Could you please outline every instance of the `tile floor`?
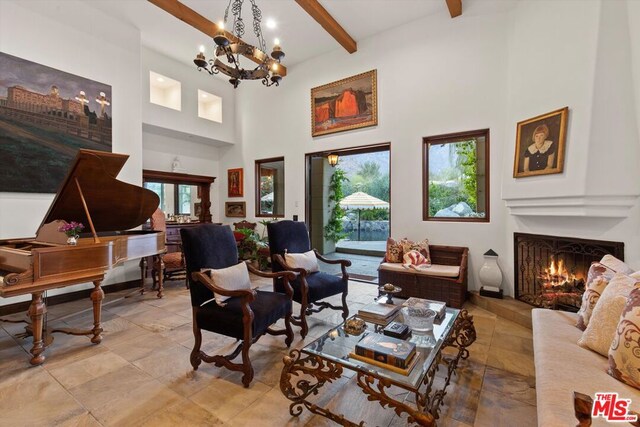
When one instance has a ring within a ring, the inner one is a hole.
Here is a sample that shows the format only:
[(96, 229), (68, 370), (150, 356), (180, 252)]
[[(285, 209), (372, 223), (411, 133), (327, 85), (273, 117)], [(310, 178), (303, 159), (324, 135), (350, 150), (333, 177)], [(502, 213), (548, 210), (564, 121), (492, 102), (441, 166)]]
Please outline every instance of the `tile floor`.
[[(157, 300), (153, 292), (125, 298), (126, 292), (107, 295), (103, 308), (104, 341), (99, 345), (92, 345), (86, 337), (55, 334), (55, 341), (46, 351), (47, 361), (40, 367), (28, 367), (30, 339), (15, 338), (24, 325), (0, 322), (0, 425), (15, 426), (53, 425), (66, 426), (90, 426), (109, 425), (128, 426), (199, 425), (306, 426), (333, 425), (330, 421), (305, 411), (298, 418), (289, 416), (289, 403), (278, 388), (283, 356), (288, 352), (281, 337), (264, 336), (252, 346), (251, 355), (256, 375), (249, 389), (242, 388), (241, 374), (203, 363), (198, 371), (193, 371), (188, 361), (192, 344), (191, 311), (188, 291), (178, 282), (168, 282), (165, 299)], [(479, 339), (470, 347), (471, 357), (459, 365), (458, 373), (449, 387), (438, 426), (536, 426), (536, 409), (531, 331), (472, 305), (467, 305), (474, 318)], [(324, 386), (319, 395), (321, 403), (353, 420), (363, 419), (371, 426), (406, 426), (406, 417), (398, 417), (391, 411), (365, 399), (351, 376)], [(76, 301), (49, 307), (48, 321), (50, 326), (86, 327), (93, 322), (89, 301)], [(316, 338), (341, 319), (338, 312), (325, 311), (311, 318), (309, 337), (302, 341), (298, 333), (292, 347), (300, 347)], [(375, 286), (352, 281), (348, 300), (352, 311), (371, 301), (375, 293)], [(206, 352), (230, 350), (236, 341), (205, 332), (203, 347)], [(269, 282), (257, 280), (255, 286), (267, 286)]]

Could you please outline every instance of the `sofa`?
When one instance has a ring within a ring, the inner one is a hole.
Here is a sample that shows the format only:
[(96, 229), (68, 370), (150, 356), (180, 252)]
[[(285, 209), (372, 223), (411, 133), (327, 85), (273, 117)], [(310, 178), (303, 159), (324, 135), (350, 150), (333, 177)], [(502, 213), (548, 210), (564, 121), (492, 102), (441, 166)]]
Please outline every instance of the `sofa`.
[(461, 308), (467, 297), (467, 288), (468, 282), (467, 277), (468, 247), (429, 245), (429, 252), (432, 264), (429, 268), (419, 270), (406, 268), (400, 263), (390, 263), (384, 258), (378, 269), (378, 282), (381, 286), (387, 283), (400, 287), (402, 291), (394, 296), (402, 298), (416, 297), (446, 302), (449, 307)]
[[(574, 402), (574, 391), (595, 398), (595, 392), (617, 392), (621, 398), (631, 399), (631, 411), (640, 412), (640, 391), (617, 380), (607, 373), (608, 362), (605, 357), (591, 350), (581, 347), (577, 343), (583, 332), (575, 326), (578, 318), (576, 313), (543, 309), (532, 309), (532, 318), (536, 380), (537, 416), (539, 426), (576, 426), (578, 422), (576, 409), (582, 407), (583, 417), (587, 417), (591, 407), (589, 402), (580, 401)], [(593, 426), (613, 425), (604, 421), (603, 417), (593, 418)], [(583, 426), (591, 425), (585, 421)], [(630, 424), (617, 423), (622, 426)]]

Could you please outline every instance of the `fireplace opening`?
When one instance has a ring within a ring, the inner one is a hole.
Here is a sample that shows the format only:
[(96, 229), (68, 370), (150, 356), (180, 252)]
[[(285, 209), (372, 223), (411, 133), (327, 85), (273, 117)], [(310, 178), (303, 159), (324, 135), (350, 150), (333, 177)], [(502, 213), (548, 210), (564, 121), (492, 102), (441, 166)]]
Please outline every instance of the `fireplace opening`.
[(624, 242), (616, 242), (522, 233), (514, 233), (514, 256), (515, 298), (538, 307), (574, 311), (579, 310), (589, 268), (592, 262), (599, 261), (605, 254), (610, 254), (624, 261)]

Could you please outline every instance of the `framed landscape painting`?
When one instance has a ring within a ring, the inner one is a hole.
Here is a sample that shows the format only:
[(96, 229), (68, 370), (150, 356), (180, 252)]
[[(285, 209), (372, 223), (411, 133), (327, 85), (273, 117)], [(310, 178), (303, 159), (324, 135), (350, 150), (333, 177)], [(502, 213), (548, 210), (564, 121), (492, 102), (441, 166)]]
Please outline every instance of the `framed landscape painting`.
[(246, 217), (246, 202), (242, 201), (234, 201), (232, 202), (225, 202), (225, 217)]
[(243, 197), (243, 168), (228, 169), (228, 197)]
[(377, 108), (377, 70), (372, 70), (367, 72), (311, 89), (311, 103), (312, 137), (377, 125), (378, 121)]
[(568, 114), (568, 107), (518, 122), (517, 127), (516, 146), (513, 178), (561, 173), (563, 173), (566, 134)]
[(0, 192), (43, 193), (55, 193), (66, 174), (71, 162), (80, 148), (112, 152), (112, 127), (111, 86), (0, 52), (0, 155), (5, 165), (13, 166), (0, 168)]

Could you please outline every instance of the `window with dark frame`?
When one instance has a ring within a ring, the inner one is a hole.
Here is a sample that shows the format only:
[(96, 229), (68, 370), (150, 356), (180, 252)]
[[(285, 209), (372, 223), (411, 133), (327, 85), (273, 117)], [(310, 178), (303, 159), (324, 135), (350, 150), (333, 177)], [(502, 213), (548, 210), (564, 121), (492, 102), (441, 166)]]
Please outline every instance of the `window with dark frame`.
[(426, 137), (423, 138), (423, 221), (490, 222), (489, 165), (489, 129), (478, 130)]
[(255, 172), (256, 183), (255, 190), (256, 192), (255, 197), (256, 217), (261, 217), (280, 218), (284, 217), (284, 201), (285, 197), (284, 190), (284, 157), (257, 160), (255, 162)]

